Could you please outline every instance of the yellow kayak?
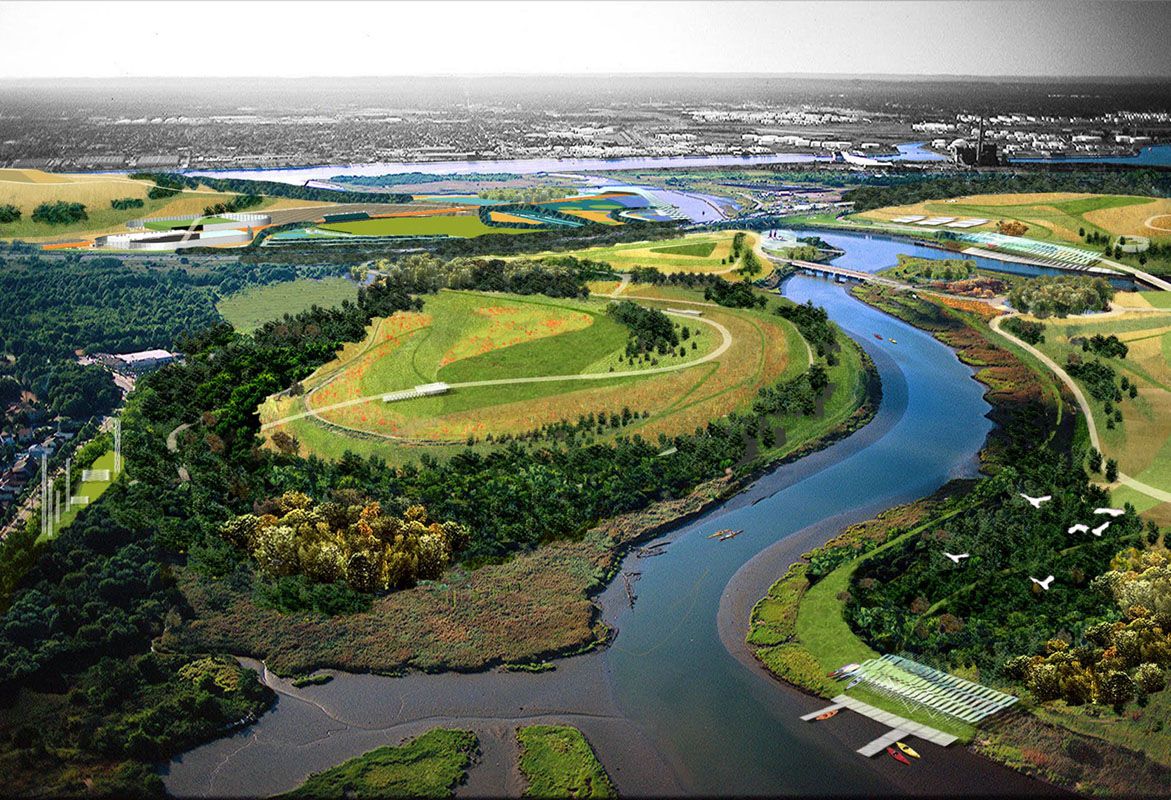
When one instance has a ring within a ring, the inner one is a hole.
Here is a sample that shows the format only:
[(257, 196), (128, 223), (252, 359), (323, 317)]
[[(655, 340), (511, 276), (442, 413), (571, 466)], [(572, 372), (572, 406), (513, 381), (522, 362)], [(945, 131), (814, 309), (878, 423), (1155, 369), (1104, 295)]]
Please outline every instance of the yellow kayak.
[(914, 749), (900, 741), (896, 743), (897, 747), (904, 753), (910, 757), (918, 759), (920, 756)]

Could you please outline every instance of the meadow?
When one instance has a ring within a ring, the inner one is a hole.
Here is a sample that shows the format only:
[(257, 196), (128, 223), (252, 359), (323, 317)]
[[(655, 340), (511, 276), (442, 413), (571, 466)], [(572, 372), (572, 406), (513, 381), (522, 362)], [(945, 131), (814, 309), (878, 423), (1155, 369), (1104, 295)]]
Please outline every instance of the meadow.
[(297, 314), (314, 306), (331, 307), (339, 305), (346, 300), (355, 301), (357, 296), (357, 284), (345, 278), (303, 279), (263, 286), (253, 286), (225, 297), (216, 304), (217, 311), (240, 333), (249, 333), (268, 321), (281, 318), (286, 314)]
[[(122, 175), (51, 174), (35, 170), (0, 169), (0, 205), (13, 204), (22, 210), (22, 218), (14, 223), (0, 224), (0, 238), (17, 238), (29, 241), (49, 240), (123, 230), (126, 222), (148, 216), (174, 216), (200, 212), (208, 205), (228, 200), (235, 195), (208, 191), (187, 191), (170, 197), (153, 200), (146, 196), (153, 183), (146, 181), (132, 180)], [(85, 205), (88, 219), (68, 225), (52, 225), (35, 222), (30, 217), (38, 204), (57, 201), (78, 202)], [(133, 198), (144, 200), (141, 208), (119, 210), (111, 208), (111, 200)]]
[[(1104, 403), (1093, 398), (1085, 381), (1078, 381), (1092, 406), (1105, 458), (1115, 458), (1122, 472), (1158, 489), (1171, 492), (1171, 314), (1151, 309), (1151, 313), (1137, 313), (1122, 318), (1089, 316), (1076, 319), (1043, 320), (1045, 341), (1036, 346), (1063, 366), (1071, 353), (1089, 361), (1097, 358), (1116, 372), (1116, 385), (1123, 377), (1137, 388), (1137, 397), (1131, 398), (1124, 391), (1122, 401), (1113, 405), (1123, 418), (1110, 427)], [(1163, 504), (1125, 486), (1115, 491), (1115, 500), (1131, 502), (1147, 516), (1163, 524), (1171, 524), (1171, 504)], [(1125, 358), (1111, 358), (1083, 352), (1080, 345), (1069, 340), (1090, 337), (1096, 334), (1114, 335), (1129, 347)]]
[(528, 233), (532, 227), (493, 227), (485, 225), (475, 213), (446, 215), (381, 217), (354, 221), (325, 224), (317, 226), (320, 230), (359, 236), (443, 236), (459, 238), (472, 238), (484, 235)]
[(617, 796), (616, 790), (583, 734), (575, 727), (554, 725), (533, 725), (519, 729), (517, 734), (520, 747), (519, 769), (528, 782), (524, 796), (542, 798), (559, 797), (582, 798), (608, 798)]
[[(1027, 226), (1026, 236), (1033, 239), (1082, 244), (1081, 230), (1117, 237), (1121, 235), (1138, 235), (1156, 238), (1171, 236), (1171, 200), (1136, 196), (1059, 192), (1051, 193), (977, 195), (894, 206), (862, 212), (850, 219), (872, 222), (889, 222), (895, 218), (910, 215), (982, 218), (990, 221), (967, 231), (995, 231), (998, 220), (1015, 220)], [(950, 230), (945, 227), (931, 226), (923, 231)]]
[[(13, 204), (22, 210), (22, 218), (15, 223), (0, 223), (0, 239), (18, 239), (35, 242), (79, 240), (106, 233), (126, 232), (126, 222), (151, 217), (170, 217), (200, 214), (208, 206), (229, 201), (237, 195), (200, 188), (157, 199), (148, 198), (148, 191), (154, 186), (153, 182), (132, 179), (118, 174), (56, 174), (33, 170), (0, 169), (0, 205)], [(58, 201), (85, 204), (88, 219), (71, 224), (53, 225), (33, 221), (30, 216), (38, 204)], [(252, 211), (294, 208), (314, 203), (284, 198), (268, 198)], [(111, 207), (111, 200), (136, 197), (144, 202), (142, 207), (118, 210)], [(171, 222), (161, 228), (168, 229)]]
[(357, 800), (392, 797), (419, 797), (440, 798), (452, 796), (454, 788), (466, 778), (467, 770), (475, 760), (479, 742), (473, 732), (440, 728), (435, 728), (398, 746), (387, 746), (376, 749), (322, 772), (313, 774), (302, 786), (282, 796), (288, 798), (350, 798)]
[[(305, 380), (303, 396), (269, 398), (261, 408), (262, 421), (272, 423), (310, 410), (314, 413), (276, 426), (295, 436), (306, 451), (337, 459), (347, 450), (401, 460), (423, 451), (441, 454), (462, 449), (471, 438), (479, 447), (506, 435), (520, 435), (563, 421), (574, 424), (584, 416), (597, 420), (585, 433), (599, 440), (637, 433), (645, 437), (688, 433), (722, 415), (750, 404), (761, 386), (798, 373), (809, 363), (804, 342), (790, 323), (766, 311), (704, 307), (704, 318), (725, 328), (732, 339), (718, 359), (701, 361), (725, 345), (723, 332), (707, 322), (672, 316), (682, 346), (668, 354), (632, 360), (624, 353), (629, 331), (605, 313), (610, 299), (571, 300), (445, 291), (428, 298), (421, 313), (401, 313), (373, 323), (364, 342), (346, 345), (336, 359)], [(445, 394), (383, 404), (380, 394), (437, 381), (453, 384), (540, 376), (568, 376), (563, 380), (480, 386), (459, 386)], [(660, 288), (635, 285), (628, 292), (663, 310), (680, 301), (678, 289), (655, 301)], [(598, 376), (588, 380), (569, 379), (577, 374)], [(375, 401), (340, 405), (371, 396)], [(691, 302), (703, 296), (691, 291)]]
[[(568, 255), (583, 259), (606, 262), (618, 271), (628, 271), (638, 267), (647, 267), (666, 272), (681, 272), (718, 274), (731, 272), (738, 266), (730, 261), (735, 231), (717, 231), (709, 233), (688, 234), (678, 240), (628, 243), (605, 247), (596, 247), (532, 256), (538, 258), (544, 255)], [(760, 249), (760, 237), (754, 233), (747, 233), (747, 244), (756, 251), (762, 262), (768, 263)]]

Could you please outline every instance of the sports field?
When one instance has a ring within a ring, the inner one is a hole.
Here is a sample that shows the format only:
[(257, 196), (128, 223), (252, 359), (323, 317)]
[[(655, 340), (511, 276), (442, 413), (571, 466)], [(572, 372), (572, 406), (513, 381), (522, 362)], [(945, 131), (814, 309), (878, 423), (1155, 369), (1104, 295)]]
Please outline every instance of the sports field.
[(495, 227), (484, 225), (476, 214), (461, 214), (459, 215), (405, 216), (385, 217), (319, 225), (319, 230), (362, 236), (444, 236), (460, 238), (469, 238), (493, 234), (512, 234), (532, 232), (530, 227)]
[[(734, 409), (750, 404), (760, 386), (807, 367), (806, 349), (791, 324), (767, 312), (702, 306), (703, 318), (672, 316), (679, 331), (688, 328), (681, 352), (633, 363), (624, 353), (629, 331), (604, 313), (609, 299), (571, 300), (445, 291), (427, 298), (422, 313), (402, 313), (374, 322), (364, 342), (345, 346), (336, 359), (305, 380), (303, 396), (271, 398), (260, 408), (266, 435), (282, 429), (295, 436), (305, 450), (336, 459), (348, 449), (399, 460), (421, 451), (461, 450), (470, 436), (482, 443), (489, 436), (524, 434), (561, 421), (576, 423), (580, 416), (629, 413), (626, 425), (606, 423), (590, 434), (599, 439), (638, 433), (645, 437), (688, 432)], [(454, 385), (448, 394), (384, 403), (380, 396), (435, 381)], [(680, 300), (638, 301), (664, 310), (680, 306)], [(633, 286), (627, 293), (640, 296), (652, 288)], [(493, 385), (467, 386), (480, 381), (494, 381)]]
[[(1125, 390), (1121, 402), (1113, 403), (1113, 408), (1121, 412), (1122, 421), (1109, 428), (1104, 402), (1093, 398), (1085, 381), (1079, 381), (1093, 409), (1104, 455), (1117, 460), (1121, 471), (1156, 489), (1171, 492), (1171, 312), (1154, 311), (1148, 314), (1045, 321), (1045, 342), (1036, 346), (1064, 367), (1069, 354), (1076, 354), (1086, 361), (1100, 360), (1116, 372), (1115, 384), (1119, 385), (1123, 376), (1137, 387), (1137, 397), (1132, 399)], [(1089, 337), (1095, 334), (1115, 335), (1130, 348), (1125, 358), (1108, 358), (1084, 352), (1078, 344), (1070, 344), (1070, 338)], [(1160, 505), (1156, 500), (1124, 487), (1115, 499), (1133, 502), (1138, 509), (1147, 511), (1162, 524), (1171, 523), (1171, 504)]]
[[(860, 213), (852, 218), (872, 222), (889, 222), (896, 218), (911, 215), (987, 219), (988, 223), (966, 229), (970, 231), (994, 231), (999, 220), (1016, 220), (1028, 226), (1026, 237), (1061, 242), (1080, 243), (1079, 230), (1117, 236), (1138, 235), (1154, 238), (1171, 238), (1171, 200), (1136, 196), (1077, 193), (1035, 193), (978, 195), (882, 208)], [(923, 230), (949, 230), (945, 227), (932, 226)]]
[[(91, 480), (93, 481), (81, 481), (70, 489), (74, 496), (89, 497), (89, 504), (95, 502), (112, 484), (113, 480), (107, 481)], [(63, 507), (60, 522), (54, 525), (56, 536), (69, 525), (77, 516), (84, 506), (78, 505), (70, 508)], [(115, 464), (115, 452), (111, 450), (96, 459), (90, 468), (94, 470), (110, 470), (111, 478), (114, 479), (113, 471)], [(77, 469), (74, 473), (75, 478), (80, 479), (82, 471)], [(63, 485), (57, 488), (64, 489)]]
[[(729, 273), (739, 266), (731, 261), (732, 242), (736, 231), (716, 231), (718, 232), (690, 234), (678, 239), (627, 243), (606, 247), (597, 247), (553, 253), (538, 254), (534, 259), (546, 255), (566, 255), (609, 263), (618, 271), (626, 271), (639, 267), (647, 267), (666, 272)], [(768, 263), (760, 250), (760, 238), (757, 234), (748, 232), (745, 245), (753, 248), (762, 262)]]
[(343, 278), (331, 278), (321, 280), (303, 279), (264, 286), (254, 286), (232, 294), (219, 301), (216, 307), (220, 314), (239, 332), (246, 333), (254, 330), (267, 321), (280, 318), (286, 314), (296, 314), (309, 309), (313, 306), (330, 307), (340, 305), (344, 300), (356, 301), (358, 287), (353, 281)]

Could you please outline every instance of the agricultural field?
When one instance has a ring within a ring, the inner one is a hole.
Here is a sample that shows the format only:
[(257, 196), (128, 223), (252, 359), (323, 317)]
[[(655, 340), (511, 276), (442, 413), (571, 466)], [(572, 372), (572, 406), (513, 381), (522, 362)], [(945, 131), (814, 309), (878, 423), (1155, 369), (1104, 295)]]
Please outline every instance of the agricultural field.
[[(1027, 226), (1026, 236), (1034, 239), (1078, 244), (1084, 242), (1078, 230), (1112, 236), (1139, 235), (1155, 239), (1171, 237), (1171, 200), (1136, 196), (1064, 193), (1005, 194), (977, 195), (875, 209), (855, 215), (851, 220), (887, 223), (898, 217), (913, 215), (988, 219), (988, 223), (966, 229), (970, 231), (995, 231), (998, 220), (1015, 220)], [(935, 226), (923, 228), (924, 232), (949, 229)]]
[(476, 214), (454, 214), (450, 215), (405, 215), (325, 224), (317, 226), (319, 230), (358, 236), (443, 236), (459, 238), (469, 238), (494, 234), (515, 234), (531, 232), (532, 227), (493, 227), (485, 225)]
[[(43, 242), (124, 231), (126, 223), (135, 219), (200, 214), (206, 206), (228, 201), (237, 195), (204, 189), (190, 190), (165, 198), (151, 199), (146, 195), (153, 182), (132, 180), (122, 175), (55, 174), (32, 170), (0, 169), (0, 205), (15, 205), (22, 211), (21, 219), (13, 223), (0, 223), (0, 239), (17, 239), (36, 242)], [(32, 220), (31, 215), (38, 204), (58, 201), (85, 205), (88, 219), (74, 223), (58, 225), (40, 223)], [(270, 200), (253, 210), (297, 207), (308, 202), (285, 199)], [(143, 207), (118, 210), (111, 207), (111, 200), (135, 197), (143, 201)]]
[[(631, 359), (624, 354), (629, 330), (605, 313), (610, 299), (571, 300), (447, 291), (428, 297), (421, 313), (401, 313), (374, 322), (364, 342), (347, 345), (337, 357), (303, 382), (304, 393), (296, 397), (273, 396), (260, 408), (267, 435), (281, 429), (297, 438), (304, 450), (337, 459), (347, 450), (404, 460), (423, 451), (438, 454), (460, 451), (470, 440), (483, 449), (502, 436), (524, 435), (548, 426), (605, 413), (608, 422), (589, 426), (588, 434), (598, 440), (637, 433), (646, 438), (689, 432), (734, 409), (749, 405), (760, 387), (804, 370), (808, 362), (806, 347), (793, 326), (767, 311), (703, 307), (703, 319), (673, 316), (682, 346), (668, 355)], [(672, 303), (703, 301), (701, 293), (634, 285), (626, 293), (649, 306), (670, 310)], [(380, 395), (434, 382), (452, 384), (447, 394), (383, 403)]]
[(357, 284), (345, 278), (331, 278), (319, 280), (302, 278), (297, 280), (262, 286), (252, 286), (223, 298), (216, 305), (217, 310), (238, 332), (245, 333), (253, 331), (267, 321), (280, 318), (287, 314), (297, 314), (314, 306), (331, 307), (339, 305), (346, 300), (355, 301), (357, 296)]
[[(1104, 402), (1094, 397), (1086, 380), (1077, 379), (1093, 409), (1105, 458), (1117, 459), (1120, 471), (1160, 490), (1171, 492), (1171, 312), (1152, 309), (1149, 313), (1131, 313), (1124, 317), (1091, 316), (1075, 319), (1043, 320), (1045, 341), (1036, 346), (1064, 367), (1070, 354), (1089, 362), (1097, 359), (1115, 371), (1115, 386), (1120, 386), (1123, 379), (1136, 387), (1136, 396), (1131, 398), (1128, 391), (1122, 391), (1122, 401), (1112, 403), (1113, 413), (1108, 413)], [(1121, 487), (1115, 491), (1116, 500), (1132, 502), (1138, 509), (1161, 524), (1171, 524), (1171, 504), (1163, 504), (1131, 488)], [(1096, 334), (1116, 336), (1129, 349), (1124, 359), (1082, 351), (1081, 343), (1069, 340), (1092, 337)]]
[[(679, 239), (631, 243), (536, 255), (531, 257), (539, 258), (543, 255), (568, 255), (596, 261), (608, 262), (616, 271), (625, 271), (640, 267), (649, 267), (665, 272), (683, 272), (717, 274), (731, 273), (738, 265), (731, 262), (732, 244), (736, 231), (716, 231), (718, 232), (689, 234)], [(761, 249), (760, 237), (750, 231), (747, 235), (747, 244), (754, 249), (762, 262), (768, 263)]]

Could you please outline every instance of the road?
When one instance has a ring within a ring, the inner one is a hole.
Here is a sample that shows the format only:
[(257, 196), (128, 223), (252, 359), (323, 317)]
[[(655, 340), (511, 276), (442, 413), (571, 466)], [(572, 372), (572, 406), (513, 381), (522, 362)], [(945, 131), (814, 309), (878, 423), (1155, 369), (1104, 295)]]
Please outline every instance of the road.
[[(1102, 449), (1091, 406), (1081, 389), (1062, 367), (1041, 351), (1000, 327), (1003, 321), (1015, 315), (1006, 314), (990, 320), (990, 326), (993, 331), (1030, 353), (1047, 367), (1069, 388), (1078, 403), (1085, 418), (1092, 446), (1101, 453)], [(1149, 485), (1130, 476), (1120, 472), (1117, 483), (1127, 486), (1162, 503), (1171, 503), (1171, 493)]]

